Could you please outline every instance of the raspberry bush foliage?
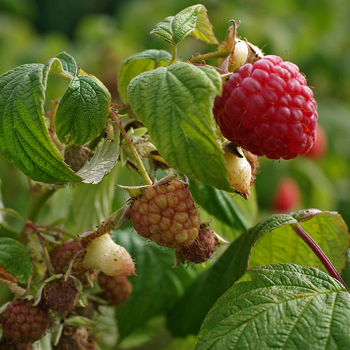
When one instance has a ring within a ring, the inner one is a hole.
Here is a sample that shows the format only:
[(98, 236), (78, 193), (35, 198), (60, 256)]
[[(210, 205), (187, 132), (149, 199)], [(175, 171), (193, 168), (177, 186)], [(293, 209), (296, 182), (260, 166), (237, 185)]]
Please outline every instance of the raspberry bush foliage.
[[(157, 24), (150, 33), (169, 43), (169, 50), (150, 49), (132, 55), (118, 67), (118, 96), (113, 96), (99, 78), (85, 72), (70, 54), (62, 52), (42, 63), (29, 63), (16, 67), (0, 76), (0, 153), (28, 183), (29, 204), (22, 214), (0, 201), (0, 227), (1, 345), (21, 349), (129, 349), (138, 348), (213, 350), (236, 349), (348, 349), (350, 345), (350, 296), (342, 275), (349, 247), (348, 227), (339, 213), (313, 208), (267, 215), (257, 212), (255, 182), (260, 180), (259, 159), (264, 157), (278, 167), (281, 159), (289, 160), (309, 151), (315, 142), (318, 113), (313, 91), (296, 64), (275, 55), (264, 55), (262, 50), (237, 34), (237, 24), (233, 20), (228, 23), (226, 38), (217, 39), (204, 6), (199, 4), (187, 8)], [(182, 42), (191, 36), (207, 44), (208, 51), (183, 57), (178, 53)], [(52, 101), (46, 99), (47, 85), (55, 83), (52, 74), (66, 81), (66, 89)]]

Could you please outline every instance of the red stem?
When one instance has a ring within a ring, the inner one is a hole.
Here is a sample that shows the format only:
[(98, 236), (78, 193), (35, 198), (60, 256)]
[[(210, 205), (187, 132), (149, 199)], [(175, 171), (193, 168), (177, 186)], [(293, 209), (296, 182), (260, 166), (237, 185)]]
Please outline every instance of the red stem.
[(325, 267), (330, 275), (332, 277), (336, 279), (341, 283), (343, 284), (347, 291), (348, 290), (349, 290), (345, 283), (331, 262), (326, 255), (322, 250), (306, 231), (298, 224), (292, 226), (294, 230), (303, 240), (316, 255)]

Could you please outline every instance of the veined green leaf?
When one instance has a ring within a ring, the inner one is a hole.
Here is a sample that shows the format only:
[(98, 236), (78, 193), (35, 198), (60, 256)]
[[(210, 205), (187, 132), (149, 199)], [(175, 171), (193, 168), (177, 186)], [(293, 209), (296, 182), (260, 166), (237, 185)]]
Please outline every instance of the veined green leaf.
[(225, 191), (232, 191), (228, 178), (223, 153), (215, 137), (214, 124), (212, 116), (213, 97), (221, 92), (221, 82), (220, 75), (210, 66), (195, 66), (186, 63), (178, 62), (168, 67), (161, 67), (151, 71), (140, 74), (131, 81), (128, 88), (128, 98), (133, 110), (148, 130), (151, 140), (167, 163), (192, 178)]
[(289, 215), (279, 214), (267, 218), (252, 228), (248, 230), (229, 245), (227, 249), (217, 261), (194, 280), (181, 299), (175, 305), (168, 315), (168, 327), (174, 335), (180, 336), (184, 336), (188, 334), (197, 334), (206, 315), (217, 299), (240, 278), (245, 272), (248, 266), (249, 257), (254, 246), (260, 237), (269, 232), (281, 226), (291, 224), (297, 224), (296, 219)]
[(197, 17), (195, 29), (193, 32), (189, 33), (198, 39), (199, 39), (207, 43), (215, 45), (218, 45), (218, 41), (216, 38), (212, 28), (212, 24), (210, 22), (208, 17), (206, 7), (202, 6), (197, 16)]
[[(216, 300), (234, 283), (244, 274), (249, 264), (250, 256), (259, 253), (258, 242), (266, 236), (285, 230), (292, 234), (290, 226), (299, 223), (311, 236), (321, 228), (323, 232), (335, 230), (339, 235), (348, 237), (346, 226), (339, 214), (312, 210), (305, 210), (292, 215), (282, 214), (273, 215), (265, 219), (252, 228), (246, 231), (234, 241), (213, 265), (202, 273), (192, 284), (186, 291), (183, 297), (175, 306), (169, 315), (168, 322), (168, 326), (175, 335), (183, 336), (190, 333), (197, 334), (205, 316)], [(291, 246), (289, 241), (285, 240), (282, 254), (288, 255), (288, 250), (293, 250), (293, 246)], [(304, 252), (305, 256), (305, 262), (307, 263), (310, 256), (314, 254), (309, 250)], [(327, 243), (321, 240), (319, 244), (321, 248), (327, 250)], [(343, 238), (336, 239), (330, 246), (336, 245), (343, 241)], [(293, 233), (297, 239), (302, 241), (294, 231)], [(329, 239), (333, 240), (332, 235)], [(337, 263), (337, 257), (334, 263)], [(338, 229), (334, 228), (338, 225)]]
[(133, 78), (141, 73), (160, 67), (168, 65), (171, 59), (171, 55), (167, 52), (163, 50), (155, 50), (147, 50), (136, 54), (130, 57), (121, 64), (118, 74), (118, 90), (122, 101), (127, 102), (127, 87), (129, 83)]
[(195, 350), (252, 349), (267, 350), (271, 349), (310, 350), (345, 349), (350, 348), (350, 320), (349, 316), (350, 308), (350, 295), (340, 283), (326, 274), (314, 268), (304, 267), (291, 264), (277, 264), (250, 268), (241, 280), (227, 291), (215, 304), (207, 316), (202, 326), (197, 339)]
[(62, 98), (57, 109), (55, 123), (57, 135), (59, 139), (62, 143), (72, 143), (78, 145), (82, 145), (99, 135), (105, 125), (109, 111), (109, 106), (111, 97), (106, 88), (93, 77), (88, 75), (81, 75), (72, 78), (69, 86)]
[(29, 64), (23, 65), (3, 74), (0, 78), (0, 151), (3, 155), (9, 161), (26, 175), (36, 181), (55, 184), (61, 184), (67, 182), (78, 182), (82, 180), (62, 161), (64, 160), (52, 143), (45, 125), (44, 118), (44, 110), (45, 94), (47, 79), (53, 63), (56, 70), (60, 65), (56, 63), (60, 59), (52, 59), (46, 64)]
[(14, 282), (18, 281), (21, 283), (26, 283), (31, 275), (33, 270), (33, 265), (29, 255), (29, 251), (28, 248), (14, 239), (6, 237), (0, 237), (0, 277), (9, 281)]
[(164, 22), (159, 22), (156, 26), (150, 33), (158, 36), (162, 39), (174, 45), (176, 45), (192, 32), (195, 30), (197, 18), (199, 12), (204, 5), (196, 5), (188, 7), (183, 10), (176, 15), (165, 18)]

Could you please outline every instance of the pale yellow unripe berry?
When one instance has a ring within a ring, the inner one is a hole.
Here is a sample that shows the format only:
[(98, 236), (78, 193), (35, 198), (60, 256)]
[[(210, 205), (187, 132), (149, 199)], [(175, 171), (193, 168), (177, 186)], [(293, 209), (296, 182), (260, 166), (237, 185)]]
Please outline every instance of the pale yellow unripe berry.
[(249, 199), (251, 182), (252, 178), (251, 170), (251, 166), (243, 154), (243, 152), (239, 152), (239, 147), (238, 152), (243, 156), (241, 157), (227, 151), (224, 155), (230, 183), (233, 188), (247, 200)]
[(108, 232), (98, 237), (92, 239), (85, 248), (86, 251), (83, 263), (87, 269), (99, 269), (107, 275), (114, 276), (127, 276), (135, 274), (135, 265), (130, 255), (125, 248), (115, 243)]

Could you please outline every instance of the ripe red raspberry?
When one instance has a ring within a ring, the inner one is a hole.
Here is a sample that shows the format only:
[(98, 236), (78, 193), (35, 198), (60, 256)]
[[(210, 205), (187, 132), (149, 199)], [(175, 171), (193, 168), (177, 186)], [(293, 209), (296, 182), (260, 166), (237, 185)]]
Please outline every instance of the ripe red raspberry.
[(44, 335), (50, 324), (50, 318), (47, 312), (39, 306), (33, 306), (32, 302), (24, 299), (17, 298), (11, 301), (1, 314), (0, 319), (5, 337), (13, 341), (14, 343), (25, 344), (33, 343), (38, 340)]
[(54, 250), (50, 253), (50, 257), (51, 263), (54, 269), (56, 274), (65, 274), (69, 266), (71, 260), (78, 252), (83, 250), (78, 241), (68, 241), (56, 246)]
[(124, 304), (130, 297), (133, 288), (132, 283), (128, 280), (127, 276), (109, 276), (101, 272), (98, 277), (99, 286), (103, 289), (103, 292), (99, 293), (98, 296), (108, 301), (110, 305), (114, 306), (118, 306)]
[(134, 198), (129, 208), (129, 214), (131, 218), (133, 226), (140, 236), (151, 240), (161, 246), (174, 248), (184, 245), (189, 245), (194, 241), (198, 234), (200, 223), (199, 213), (186, 183), (178, 179), (173, 179), (163, 183), (161, 179), (159, 183), (145, 189), (142, 194)]
[(217, 96), (214, 103), (213, 111), (215, 119), (223, 135), (229, 140), (258, 156), (264, 155), (271, 159), (293, 159), (299, 154), (305, 154), (311, 147), (315, 139), (317, 120), (317, 105), (313, 97), (313, 92), (307, 85), (305, 77), (299, 72), (299, 68), (291, 62), (285, 62), (278, 56), (269, 55), (262, 58), (253, 64), (245, 64), (239, 70), (232, 74), (223, 87), (222, 96)]
[(272, 211), (280, 213), (287, 213), (292, 211), (297, 210), (301, 203), (301, 199), (302, 195), (298, 184), (293, 178), (286, 176), (280, 179), (277, 185), (276, 190), (274, 196), (272, 200)]
[(214, 235), (214, 231), (206, 227), (199, 229), (199, 235), (194, 242), (190, 245), (186, 247), (183, 246), (177, 249), (176, 253), (178, 257), (182, 263), (187, 262), (191, 262), (196, 264), (205, 262), (209, 259), (216, 250), (217, 242)]
[(75, 308), (79, 293), (73, 278), (68, 278), (66, 281), (63, 278), (47, 283), (43, 289), (41, 300), (39, 304), (42, 308), (51, 310), (56, 313), (60, 313), (64, 315), (71, 311)]

